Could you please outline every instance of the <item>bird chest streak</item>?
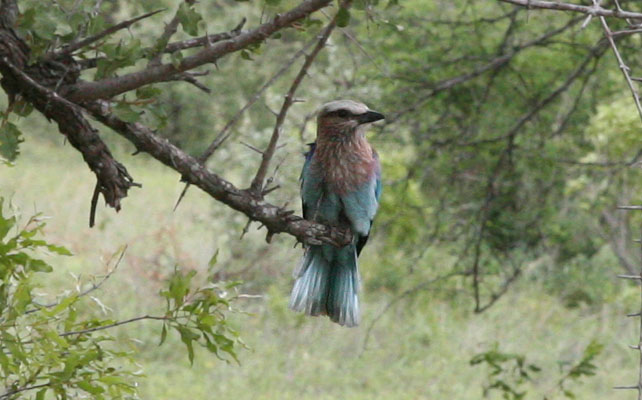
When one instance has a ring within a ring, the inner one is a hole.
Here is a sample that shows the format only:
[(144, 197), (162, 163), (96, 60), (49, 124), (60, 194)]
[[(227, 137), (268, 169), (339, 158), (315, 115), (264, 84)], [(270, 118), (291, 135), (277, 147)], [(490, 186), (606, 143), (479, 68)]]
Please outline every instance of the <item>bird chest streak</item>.
[(324, 183), (332, 190), (338, 194), (344, 194), (356, 189), (371, 179), (375, 173), (376, 161), (373, 154), (373, 150), (364, 137), (357, 137), (351, 140), (340, 141), (330, 140), (319, 140), (317, 144), (317, 148), (314, 155), (312, 166), (315, 172), (322, 175)]

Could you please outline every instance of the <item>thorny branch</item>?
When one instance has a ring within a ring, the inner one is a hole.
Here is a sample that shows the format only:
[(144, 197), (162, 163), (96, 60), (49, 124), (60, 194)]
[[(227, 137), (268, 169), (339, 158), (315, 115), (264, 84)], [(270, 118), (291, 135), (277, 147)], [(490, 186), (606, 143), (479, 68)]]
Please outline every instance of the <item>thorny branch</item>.
[(529, 9), (536, 8), (576, 12), (586, 14), (591, 16), (612, 17), (627, 19), (642, 19), (642, 13), (630, 12), (619, 9), (615, 10), (605, 9), (598, 4), (594, 4), (593, 6), (586, 6), (567, 3), (536, 0), (498, 0), (500, 1), (525, 7)]
[[(615, 43), (612, 32), (609, 27), (605, 17), (600, 15), (600, 20), (606, 36), (610, 46), (613, 51), (623, 75), (631, 92), (637, 109), (642, 122), (642, 107), (638, 93), (638, 92), (634, 85), (631, 77), (629, 73), (630, 69), (625, 63)], [(597, 8), (600, 5), (594, 0), (594, 4)]]
[(295, 94), (298, 88), (317, 55), (322, 50), (335, 27), (337, 18), (336, 15), (325, 28), (311, 54), (306, 57), (305, 61), (286, 95), (282, 106), (277, 116), (275, 126), (269, 143), (262, 155), (262, 160), (257, 172), (251, 184), (250, 191), (258, 197), (262, 197), (263, 183), (271, 160), (275, 152), (285, 118), (290, 107), (295, 101)]
[(243, 213), (251, 219), (262, 223), (273, 234), (286, 232), (296, 237), (299, 241), (314, 244), (328, 243), (336, 245), (343, 245), (351, 242), (352, 236), (349, 231), (320, 224), (296, 216), (290, 211), (255, 198), (246, 191), (236, 188), (233, 184), (210, 171), (199, 161), (165, 139), (158, 136), (149, 128), (139, 123), (126, 123), (110, 113), (107, 108), (100, 102), (86, 103), (87, 109), (92, 116), (131, 142), (139, 152), (145, 152), (164, 164), (181, 174), (185, 181), (200, 188), (211, 196), (234, 209)]
[[(278, 80), (281, 76), (287, 72), (297, 59), (304, 55), (308, 48), (316, 42), (316, 38), (307, 43), (298, 51), (269, 79), (254, 94), (242, 108), (237, 111), (235, 115), (231, 118), (215, 137), (205, 151), (200, 155), (199, 160), (204, 165), (211, 156), (232, 134), (231, 128), (237, 123), (245, 112), (260, 99), (264, 92)], [(174, 210), (176, 209), (184, 197), (190, 185), (186, 184), (175, 205)]]
[(95, 129), (88, 123), (82, 114), (81, 108), (60, 96), (55, 92), (42, 86), (12, 63), (8, 58), (0, 55), (0, 71), (3, 75), (2, 86), (10, 93), (20, 92), (45, 116), (58, 122), (60, 132), (64, 134), (72, 145), (81, 152), (85, 161), (96, 175), (100, 191), (109, 205), (117, 210), (120, 210), (120, 200), (126, 196), (129, 189), (134, 186), (140, 187), (139, 183), (135, 183), (123, 165), (115, 160)]
[(112, 78), (92, 82), (80, 81), (76, 84), (65, 86), (64, 95), (70, 100), (76, 102), (82, 102), (100, 99), (107, 99), (143, 86), (161, 81), (172, 75), (190, 70), (209, 63), (213, 63), (225, 55), (238, 51), (252, 44), (261, 42), (274, 33), (284, 28), (329, 4), (331, 0), (306, 0), (288, 12), (275, 16), (271, 21), (267, 22), (252, 30), (226, 40), (207, 46), (195, 54), (184, 58), (177, 66), (171, 63), (154, 66), (150, 65), (139, 71)]
[(129, 27), (135, 23), (141, 20), (152, 16), (163, 11), (163, 9), (159, 9), (117, 24), (108, 28), (101, 32), (64, 47), (58, 52), (45, 56), (45, 59), (52, 59), (58, 56), (71, 54), (75, 51), (98, 41), (105, 37), (118, 31)]
[[(122, 165), (112, 158), (109, 150), (83, 116), (85, 111), (132, 142), (139, 152), (145, 152), (178, 172), (189, 183), (199, 187), (216, 199), (245, 214), (252, 220), (260, 222), (272, 234), (286, 232), (294, 236), (300, 241), (312, 244), (328, 243), (341, 246), (351, 241), (352, 236), (349, 231), (311, 222), (294, 215), (293, 211), (264, 202), (248, 191), (239, 189), (214, 173), (209, 172), (202, 162), (158, 136), (143, 124), (123, 122), (111, 112), (109, 101), (95, 101), (100, 98), (111, 99), (114, 95), (128, 91), (150, 83), (185, 77), (184, 73), (201, 65), (213, 62), (223, 56), (263, 41), (274, 33), (328, 5), (331, 0), (305, 0), (289, 11), (278, 15), (254, 29), (241, 32), (244, 20), (231, 32), (167, 44), (163, 52), (172, 52), (199, 46), (204, 48), (184, 59), (177, 69), (171, 64), (150, 65), (137, 72), (95, 82), (78, 81), (78, 72), (71, 74), (51, 69), (48, 64), (35, 63), (25, 68), (30, 50), (24, 41), (16, 35), (12, 27), (16, 20), (16, 3), (12, 0), (0, 0), (1, 15), (0, 23), (0, 71), (3, 77), (2, 84), (11, 101), (18, 95), (23, 96), (46, 116), (58, 122), (59, 129), (81, 153), (98, 178), (98, 189), (104, 196), (108, 204), (118, 209), (130, 186), (137, 186)], [(77, 62), (68, 54), (65, 59), (78, 70)], [(163, 36), (170, 39), (172, 30), (170, 26)], [(46, 81), (39, 74), (40, 69), (45, 73)]]
[(398, 121), (406, 114), (416, 111), (425, 103), (440, 93), (478, 77), (489, 71), (495, 70), (508, 64), (510, 61), (524, 50), (536, 46), (542, 45), (552, 38), (566, 31), (581, 21), (581, 18), (573, 18), (564, 25), (558, 28), (545, 33), (541, 36), (520, 45), (514, 47), (506, 53), (498, 56), (493, 59), (469, 72), (434, 83), (427, 84), (423, 87), (430, 89), (427, 93), (423, 95), (413, 104), (402, 109), (390, 118), (386, 120), (385, 125), (393, 124)]
[[(473, 279), (473, 288), (475, 304), (475, 312), (482, 312), (489, 307), (481, 306), (481, 295), (480, 291), (481, 275), (480, 265), (482, 250), (481, 246), (483, 237), (484, 237), (492, 202), (495, 198), (496, 182), (502, 172), (506, 162), (510, 161), (514, 147), (514, 142), (522, 127), (533, 118), (544, 108), (552, 102), (561, 94), (565, 92), (585, 71), (591, 61), (598, 58), (602, 55), (606, 48), (602, 43), (598, 43), (584, 60), (567, 78), (564, 82), (528, 112), (522, 116), (510, 130), (498, 139), (506, 139), (506, 146), (498, 158), (494, 168), (488, 178), (486, 185), (486, 196), (483, 204), (479, 210), (479, 224), (476, 235), (474, 250), (472, 271)], [(505, 282), (509, 285), (516, 279), (519, 273), (515, 273)], [(491, 304), (497, 300), (495, 293), (491, 297)]]

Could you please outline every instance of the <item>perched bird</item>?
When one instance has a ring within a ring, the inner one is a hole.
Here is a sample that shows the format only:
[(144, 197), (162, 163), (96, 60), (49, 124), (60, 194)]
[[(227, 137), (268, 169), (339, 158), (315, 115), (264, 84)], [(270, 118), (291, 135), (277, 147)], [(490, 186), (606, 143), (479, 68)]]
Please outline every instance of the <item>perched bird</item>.
[(304, 218), (333, 226), (350, 228), (354, 236), (352, 243), (341, 248), (328, 244), (307, 246), (302, 261), (293, 274), (296, 279), (289, 304), (291, 309), (313, 316), (328, 315), (331, 320), (341, 325), (352, 327), (359, 324), (359, 306), (358, 293), (360, 281), (357, 259), (367, 241), (381, 192), (381, 169), (377, 154), (366, 139), (365, 132), (370, 123), (383, 119), (383, 115), (370, 109), (364, 104), (348, 100), (331, 101), (322, 106), (317, 117), (317, 138), (306, 155), (301, 178), (301, 193)]

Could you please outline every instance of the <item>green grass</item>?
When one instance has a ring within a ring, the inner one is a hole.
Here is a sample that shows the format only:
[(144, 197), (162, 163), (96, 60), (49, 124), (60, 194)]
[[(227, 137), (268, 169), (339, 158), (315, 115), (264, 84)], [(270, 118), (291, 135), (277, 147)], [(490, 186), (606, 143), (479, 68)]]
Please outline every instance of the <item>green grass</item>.
[[(367, 349), (363, 349), (367, 327), (392, 298), (387, 292), (363, 293), (363, 323), (358, 329), (343, 329), (322, 318), (304, 318), (287, 310), (290, 274), (301, 252), (289, 237), (278, 237), (271, 246), (264, 242), (264, 232), (252, 228), (242, 241), (237, 240), (247, 220), (193, 188), (176, 213), (171, 209), (182, 188), (175, 173), (144, 156), (130, 157), (124, 151), (117, 155), (144, 188), (132, 190), (120, 213), (99, 206), (97, 229), (86, 226), (94, 178), (73, 148), (29, 137), (14, 168), (2, 168), (0, 195), (8, 198), (26, 216), (37, 210), (51, 217), (45, 233), (51, 242), (67, 245), (75, 254), (73, 258), (57, 257), (52, 262), (59, 267), (44, 289), (52, 294), (74, 285), (70, 272), (86, 282), (91, 276), (105, 273), (110, 267), (107, 261), (123, 244), (129, 247), (116, 274), (96, 293), (117, 320), (160, 310), (161, 304), (157, 294), (163, 280), (177, 264), (186, 269), (204, 270), (211, 255), (219, 248), (221, 276), (235, 278), (234, 271), (246, 270), (243, 291), (262, 296), (240, 300), (236, 307), (248, 312), (232, 314), (232, 323), (240, 332), (249, 349), (239, 349), (240, 365), (223, 362), (205, 351), (198, 352), (194, 366), (190, 366), (182, 343), (172, 335), (164, 346), (157, 347), (161, 327), (152, 320), (120, 328), (115, 332), (122, 347), (135, 349), (146, 378), (140, 382), (141, 397), (151, 399), (479, 399), (489, 370), (468, 365), (471, 358), (498, 343), (501, 351), (524, 354), (526, 358), (544, 369), (526, 389), (530, 392), (526, 399), (561, 398), (554, 385), (560, 377), (559, 362), (577, 361), (592, 338), (607, 346), (597, 360), (597, 375), (568, 386), (582, 399), (633, 399), (635, 393), (612, 390), (612, 386), (634, 384), (637, 373), (637, 355), (626, 346), (637, 342), (637, 324), (623, 315), (635, 309), (639, 296), (636, 288), (623, 283), (603, 304), (568, 308), (541, 283), (526, 276), (491, 309), (480, 315), (472, 314), (468, 296), (456, 287), (450, 292), (424, 292), (391, 308), (373, 328)], [(363, 261), (364, 276), (378, 257), (371, 253)], [(283, 196), (292, 196), (297, 183), (293, 180)], [(602, 280), (612, 279), (606, 271)]]

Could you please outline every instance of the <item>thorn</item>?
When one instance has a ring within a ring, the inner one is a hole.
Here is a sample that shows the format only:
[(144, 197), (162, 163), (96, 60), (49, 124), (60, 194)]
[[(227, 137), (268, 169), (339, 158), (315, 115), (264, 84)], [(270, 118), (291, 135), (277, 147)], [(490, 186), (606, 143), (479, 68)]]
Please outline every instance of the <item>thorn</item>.
[(638, 312), (639, 313), (635, 313), (627, 314), (627, 317), (638, 317), (642, 316), (642, 313)]
[(266, 241), (269, 245), (270, 244), (274, 235), (274, 233), (273, 232), (268, 230), (268, 232), (266, 236)]
[(640, 350), (640, 346), (638, 345), (628, 345), (629, 348), (635, 350)]
[(264, 191), (260, 194), (263, 196), (264, 196), (270, 193), (275, 190), (280, 188), (280, 185), (276, 185), (268, 189), (262, 190)]
[(237, 34), (241, 31), (247, 20), (246, 17), (243, 17), (239, 24), (232, 30), (233, 33), (237, 33)]
[(626, 279), (637, 280), (642, 280), (642, 276), (638, 275), (617, 275), (618, 278)]
[(618, 390), (639, 390), (639, 387), (637, 386), (616, 386), (612, 388)]
[(239, 240), (242, 240), (247, 233), (252, 222), (252, 219), (250, 218), (243, 229), (240, 236)]
[(187, 183), (184, 188), (179, 197), (173, 209), (174, 213), (184, 197), (190, 185), (190, 183)]
[(264, 154), (264, 152), (253, 146), (249, 144), (242, 141), (240, 143), (245, 146), (258, 153), (262, 155)]
[(95, 217), (97, 205), (98, 197), (99, 199), (100, 187), (100, 183), (101, 182), (97, 181), (95, 186), (90, 205), (90, 210), (89, 227), (92, 228), (95, 224)]

